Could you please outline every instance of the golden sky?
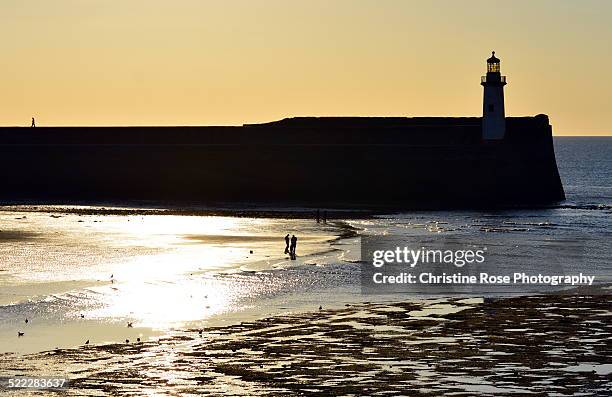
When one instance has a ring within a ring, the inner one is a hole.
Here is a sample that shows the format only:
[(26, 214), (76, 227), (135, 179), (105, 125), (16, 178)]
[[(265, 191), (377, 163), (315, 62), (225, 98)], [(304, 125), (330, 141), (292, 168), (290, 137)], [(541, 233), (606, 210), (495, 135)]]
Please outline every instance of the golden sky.
[(0, 0), (0, 31), (3, 53), (0, 59), (0, 125), (28, 125), (34, 115), (38, 125), (209, 125), (253, 123), (300, 115), (425, 116), (480, 115), (482, 108), (482, 88), (479, 80), (492, 49), (502, 61), (502, 74), (509, 76), (506, 88), (506, 114), (512, 116), (548, 113), (556, 135), (591, 135), (612, 133), (612, 0), (491, 1), (313, 0)]

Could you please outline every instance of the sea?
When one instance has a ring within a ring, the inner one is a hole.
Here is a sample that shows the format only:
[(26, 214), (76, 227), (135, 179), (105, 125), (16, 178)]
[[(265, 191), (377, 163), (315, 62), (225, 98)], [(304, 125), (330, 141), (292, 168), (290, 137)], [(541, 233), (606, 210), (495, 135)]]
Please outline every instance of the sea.
[[(295, 219), (163, 214), (163, 208), (134, 208), (118, 202), (112, 207), (118, 211), (108, 214), (98, 205), (61, 206), (33, 204), (0, 208), (0, 353), (26, 354), (81, 346), (87, 341), (98, 344), (141, 338), (145, 340), (158, 338), (180, 329), (216, 327), (282, 314), (307, 312), (365, 302), (427, 299), (427, 291), (363, 292), (361, 239), (365, 236), (393, 239), (418, 246), (448, 241), (467, 247), (488, 249), (497, 269), (592, 275), (604, 294), (612, 280), (612, 137), (555, 137), (554, 142), (557, 161), (567, 200), (544, 208), (477, 211), (422, 211), (376, 216), (365, 219)], [(542, 293), (544, 286), (537, 284), (514, 288), (464, 291), (442, 290), (435, 294), (497, 295)], [(298, 236), (297, 258), (293, 260), (286, 255), (284, 237), (288, 234)], [(569, 286), (553, 286), (560, 291)]]

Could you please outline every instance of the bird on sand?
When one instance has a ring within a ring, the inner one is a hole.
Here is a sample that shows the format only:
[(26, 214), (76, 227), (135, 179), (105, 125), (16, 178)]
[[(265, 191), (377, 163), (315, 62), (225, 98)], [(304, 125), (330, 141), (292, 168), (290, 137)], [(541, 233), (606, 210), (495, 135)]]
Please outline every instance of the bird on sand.
[(320, 304), (319, 309), (320, 310), (322, 310), (322, 306)]
[(17, 335), (19, 336), (17, 337), (20, 337), (24, 336), (24, 332), (22, 332), (18, 331)]
[(129, 339), (126, 339), (125, 342), (128, 343), (130, 342)]
[(141, 340), (141, 339), (139, 336), (137, 339), (137, 342), (140, 342)]
[(85, 343), (85, 345), (88, 345), (90, 343), (89, 338)]
[(83, 318), (84, 318), (84, 314), (80, 314), (80, 317)]
[(199, 330), (198, 332), (200, 336), (202, 335), (203, 331), (204, 330)]
[(132, 328), (133, 327), (133, 323), (132, 322), (128, 322), (127, 325), (128, 328)]
[(29, 321), (26, 317), (25, 320), (26, 325)]

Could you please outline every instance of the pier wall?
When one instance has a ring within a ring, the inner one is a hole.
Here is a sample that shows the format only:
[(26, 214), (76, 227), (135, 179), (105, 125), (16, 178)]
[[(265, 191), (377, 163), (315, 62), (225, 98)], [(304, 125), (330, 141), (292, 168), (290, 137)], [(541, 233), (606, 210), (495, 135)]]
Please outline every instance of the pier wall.
[(552, 141), (552, 131), (546, 116), (507, 118), (507, 137), (498, 143), (481, 141), (481, 118), (293, 118), (271, 123), (236, 127), (70, 127), (0, 128), (0, 166), (3, 171), (0, 201), (25, 200), (39, 202), (87, 202), (140, 200), (208, 205), (237, 204), (322, 207), (383, 207), (407, 209), (472, 208), (545, 205), (565, 199), (557, 168)]

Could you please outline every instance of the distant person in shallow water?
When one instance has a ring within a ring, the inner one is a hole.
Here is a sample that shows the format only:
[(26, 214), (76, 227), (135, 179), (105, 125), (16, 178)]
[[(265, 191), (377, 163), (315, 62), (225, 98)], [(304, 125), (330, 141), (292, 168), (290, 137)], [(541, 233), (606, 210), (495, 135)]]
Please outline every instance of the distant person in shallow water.
[(285, 249), (285, 254), (289, 253), (290, 243), (290, 236), (288, 233), (285, 237), (286, 248)]
[(31, 127), (35, 127), (35, 119), (36, 118), (32, 117), (31, 122)]
[(291, 238), (290, 249), (290, 254), (293, 256), (297, 255), (296, 254), (297, 238), (294, 234)]

